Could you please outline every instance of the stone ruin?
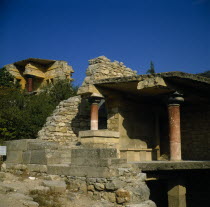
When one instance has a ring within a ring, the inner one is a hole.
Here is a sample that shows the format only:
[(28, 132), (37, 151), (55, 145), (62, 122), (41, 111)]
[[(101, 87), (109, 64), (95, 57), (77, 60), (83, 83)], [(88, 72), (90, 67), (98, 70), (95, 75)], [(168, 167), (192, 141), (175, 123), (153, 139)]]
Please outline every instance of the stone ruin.
[[(67, 179), (70, 186), (77, 186), (71, 190), (84, 193), (94, 199), (105, 200), (115, 206), (140, 207), (152, 207), (156, 206), (152, 199), (161, 207), (186, 207), (186, 203), (191, 206), (197, 202), (194, 190), (190, 191), (192, 197), (186, 197), (186, 190), (197, 176), (196, 172), (203, 176), (210, 168), (209, 146), (210, 142), (209, 129), (210, 106), (209, 99), (210, 80), (196, 75), (179, 72), (172, 72), (149, 75), (140, 75), (116, 61), (112, 62), (102, 55), (101, 57), (90, 60), (85, 79), (78, 91), (78, 96), (69, 98), (58, 105), (52, 115), (46, 119), (46, 123), (40, 131), (36, 140), (20, 140), (6, 142), (8, 153), (4, 170), (11, 171), (26, 171), (34, 175), (58, 175)], [(164, 189), (163, 195), (155, 187), (160, 186)], [(166, 195), (165, 201), (159, 199)], [(204, 198), (205, 192), (200, 196)]]
[(19, 82), (21, 86), (22, 89), (26, 89), (29, 92), (38, 92), (42, 87), (54, 82), (58, 79), (66, 79), (70, 81), (74, 80), (71, 78), (72, 74), (74, 71), (72, 67), (65, 61), (52, 60), (33, 58), (29, 58), (24, 60), (16, 62), (12, 64), (5, 65), (6, 70), (14, 76), (14, 82)]

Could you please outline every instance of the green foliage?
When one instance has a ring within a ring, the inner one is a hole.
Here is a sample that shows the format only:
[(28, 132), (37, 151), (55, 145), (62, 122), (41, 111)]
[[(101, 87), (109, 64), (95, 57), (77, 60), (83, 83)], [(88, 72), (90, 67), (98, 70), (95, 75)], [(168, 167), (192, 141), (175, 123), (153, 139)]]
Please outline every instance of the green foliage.
[(43, 90), (48, 91), (49, 95), (51, 96), (52, 100), (58, 104), (60, 101), (68, 99), (68, 98), (76, 95), (78, 87), (72, 86), (72, 84), (68, 82), (70, 81), (63, 79), (65, 80), (61, 80), (55, 81), (56, 82)]
[(200, 73), (197, 75), (203, 76), (209, 78), (210, 78), (210, 70), (208, 71), (206, 71), (202, 73)]
[(13, 82), (14, 78), (6, 69), (7, 68), (4, 68), (0, 69), (0, 86), (4, 86), (9, 87), (13, 86)]
[[(53, 85), (46, 87), (39, 93), (35, 95), (30, 94), (24, 91), (19, 88), (14, 87), (14, 84), (6, 84), (10, 81), (9, 77), (5, 82), (2, 80), (0, 87), (0, 106), (1, 104), (0, 113), (0, 140), (26, 139), (36, 138), (38, 132), (46, 122), (46, 118), (51, 114), (60, 101), (67, 99), (72, 96), (76, 95), (76, 87), (74, 87), (65, 80), (58, 81)], [(0, 79), (4, 79), (1, 76)], [(4, 77), (4, 75), (0, 74)]]
[(149, 74), (154, 74), (155, 72), (154, 64), (151, 60), (150, 65), (150, 67), (147, 71), (146, 73)]

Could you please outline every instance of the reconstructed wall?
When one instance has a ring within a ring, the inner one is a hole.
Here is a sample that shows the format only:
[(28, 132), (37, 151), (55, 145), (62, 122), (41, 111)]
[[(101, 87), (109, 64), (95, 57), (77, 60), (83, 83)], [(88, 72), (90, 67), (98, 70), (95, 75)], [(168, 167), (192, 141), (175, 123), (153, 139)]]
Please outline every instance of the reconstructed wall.
[(182, 106), (181, 109), (181, 123), (182, 145), (182, 158), (186, 160), (210, 160), (210, 110), (210, 106), (200, 105), (194, 105), (196, 106), (190, 105), (192, 106), (188, 105), (186, 106)]
[(39, 131), (38, 136), (39, 139), (51, 141), (55, 141), (61, 143), (71, 144), (75, 144), (78, 140), (78, 132), (84, 130), (88, 130), (89, 128), (89, 124), (90, 120), (89, 115), (89, 111), (85, 112), (85, 103), (81, 103), (82, 101), (80, 96), (75, 96), (61, 102), (60, 103), (56, 108), (51, 116), (47, 118), (46, 123), (43, 128)]

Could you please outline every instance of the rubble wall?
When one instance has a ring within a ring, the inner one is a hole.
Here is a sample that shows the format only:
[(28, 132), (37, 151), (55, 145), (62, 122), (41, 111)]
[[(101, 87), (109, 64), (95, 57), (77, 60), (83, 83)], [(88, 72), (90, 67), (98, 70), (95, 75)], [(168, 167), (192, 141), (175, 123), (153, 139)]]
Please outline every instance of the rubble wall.
[(210, 130), (209, 126), (210, 120), (210, 106), (204, 105), (200, 105), (196, 106), (182, 106), (181, 109), (181, 123), (182, 145), (182, 158), (186, 160), (210, 160), (210, 155), (209, 151), (210, 147)]
[(89, 84), (94, 82), (95, 80), (104, 79), (116, 77), (121, 77), (132, 76), (136, 75), (137, 72), (127, 67), (121, 62), (116, 61), (112, 62), (107, 58), (105, 56), (101, 56), (94, 59), (89, 60), (89, 66), (87, 70), (86, 71), (86, 77), (83, 84)]
[(99, 57), (89, 60), (89, 65), (86, 71), (86, 76), (81, 87), (79, 89), (79, 94), (83, 94), (87, 86), (90, 85), (94, 84), (94, 82), (98, 80), (111, 78), (120, 77), (124, 77), (133, 76), (137, 75), (137, 71), (133, 71), (133, 70), (127, 67), (121, 62), (115, 61), (113, 62), (109, 59), (104, 56), (99, 56)]
[(90, 125), (89, 123), (90, 121), (88, 108), (85, 113), (85, 104), (82, 100), (80, 96), (75, 96), (61, 102), (59, 104), (56, 108), (51, 116), (47, 118), (46, 123), (42, 129), (38, 132), (38, 138), (43, 140), (54, 141), (64, 144), (65, 143), (71, 145), (71, 144), (75, 144), (78, 140), (78, 132), (84, 130), (88, 130)]

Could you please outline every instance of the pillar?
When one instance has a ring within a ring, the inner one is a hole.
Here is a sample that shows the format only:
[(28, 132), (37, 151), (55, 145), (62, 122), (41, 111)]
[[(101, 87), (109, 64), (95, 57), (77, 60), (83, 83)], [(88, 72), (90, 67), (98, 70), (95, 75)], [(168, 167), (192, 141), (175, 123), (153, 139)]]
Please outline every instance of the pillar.
[(93, 96), (94, 97), (90, 97), (89, 101), (91, 104), (91, 110), (90, 119), (91, 117), (90, 126), (90, 130), (98, 130), (98, 118), (99, 104), (102, 98), (101, 97), (97, 97)]
[(28, 92), (32, 92), (33, 90), (33, 76), (28, 76), (27, 79), (27, 90)]
[(184, 180), (180, 178), (174, 178), (173, 180), (169, 180), (168, 183), (168, 207), (186, 207), (186, 188), (184, 182)]
[(183, 97), (178, 92), (174, 92), (169, 98), (168, 108), (169, 124), (169, 136), (170, 154), (170, 160), (173, 161), (180, 161), (181, 159), (181, 138), (180, 119), (180, 103), (184, 101)]

